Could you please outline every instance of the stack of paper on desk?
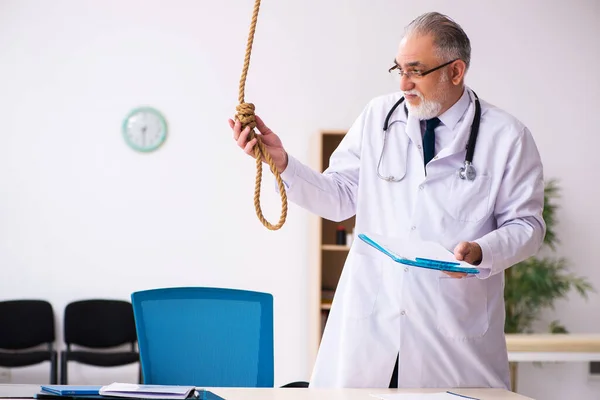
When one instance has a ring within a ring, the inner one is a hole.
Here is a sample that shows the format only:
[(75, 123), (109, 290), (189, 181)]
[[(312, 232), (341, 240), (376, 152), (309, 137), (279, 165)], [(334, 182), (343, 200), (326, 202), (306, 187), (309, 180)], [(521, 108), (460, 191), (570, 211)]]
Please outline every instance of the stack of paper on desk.
[(453, 254), (440, 245), (434, 242), (417, 240), (385, 237), (373, 234), (361, 233), (357, 236), (363, 241), (394, 260), (399, 263), (416, 267), (452, 272), (460, 272), (470, 274), (478, 274), (479, 270), (468, 263), (456, 260)]
[(125, 398), (148, 399), (177, 399), (179, 400), (186, 399), (192, 395), (196, 387), (192, 386), (157, 385), (144, 385), (124, 383), (112, 383), (112, 384), (101, 387), (99, 391), (99, 395), (121, 397)]
[(148, 399), (159, 400), (183, 400), (187, 399), (200, 400), (223, 400), (221, 397), (210, 391), (192, 386), (164, 385), (143, 385), (124, 383), (114, 383), (106, 386), (79, 386), (57, 385), (41, 385), (41, 391), (34, 395), (34, 399), (55, 400), (108, 400), (129, 399), (144, 400)]

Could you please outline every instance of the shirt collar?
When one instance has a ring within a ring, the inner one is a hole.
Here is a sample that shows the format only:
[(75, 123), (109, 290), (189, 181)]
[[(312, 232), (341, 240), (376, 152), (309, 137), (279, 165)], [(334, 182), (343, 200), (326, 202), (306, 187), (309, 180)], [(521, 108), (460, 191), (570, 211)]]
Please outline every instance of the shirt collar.
[(451, 130), (453, 130), (464, 115), (467, 109), (470, 102), (469, 95), (466, 88), (465, 88), (461, 97), (455, 104), (442, 114), (438, 116), (438, 117), (443, 124)]

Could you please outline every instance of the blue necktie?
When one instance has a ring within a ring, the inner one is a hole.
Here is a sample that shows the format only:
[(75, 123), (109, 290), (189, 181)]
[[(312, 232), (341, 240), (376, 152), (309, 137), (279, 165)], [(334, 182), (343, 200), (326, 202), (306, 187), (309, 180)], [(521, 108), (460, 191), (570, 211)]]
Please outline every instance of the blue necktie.
[(434, 157), (435, 151), (435, 135), (434, 131), (441, 121), (436, 117), (426, 121), (426, 129), (423, 138), (424, 164), (427, 165), (430, 160)]

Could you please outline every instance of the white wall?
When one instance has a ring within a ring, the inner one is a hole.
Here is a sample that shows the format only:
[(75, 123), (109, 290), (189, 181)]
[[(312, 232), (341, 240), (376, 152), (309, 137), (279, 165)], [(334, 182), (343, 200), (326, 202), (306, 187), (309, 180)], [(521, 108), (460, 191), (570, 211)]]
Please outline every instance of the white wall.
[[(276, 384), (309, 377), (312, 360), (307, 324), (312, 321), (307, 304), (311, 225), (307, 213), (291, 204), (286, 225), (278, 232), (267, 231), (256, 218), (253, 207), (254, 161), (236, 148), (225, 120), (234, 114), (253, 1), (158, 1), (86, 0), (35, 1), (0, 0), (0, 237), (1, 299), (39, 297), (52, 300), (60, 324), (63, 308), (69, 301), (91, 297), (128, 298), (133, 290), (180, 285), (228, 286), (272, 292), (275, 296), (276, 342)], [(246, 90), (246, 100), (256, 104), (258, 113), (282, 138), (289, 152), (315, 166), (315, 136), (320, 129), (346, 129), (371, 97), (397, 89), (385, 72), (394, 56), (402, 27), (420, 13), (438, 9), (460, 22), (472, 39), (473, 59), (467, 82), (481, 97), (512, 112), (530, 127), (542, 153), (547, 177), (559, 178), (564, 192), (559, 213), (560, 255), (570, 259), (574, 272), (588, 276), (600, 290), (600, 275), (593, 260), (600, 258), (600, 248), (594, 241), (600, 218), (597, 208), (599, 189), (596, 174), (598, 170), (600, 88), (597, 67), (600, 62), (600, 3), (594, 0), (481, 2), (477, 1), (308, 1), (262, 1)], [(585, 364), (545, 365), (541, 368), (523, 364), (519, 376), (520, 392), (541, 399), (598, 399), (600, 383), (588, 383)], [(166, 145), (154, 154), (141, 155), (127, 148), (119, 132), (122, 119), (131, 109), (145, 103), (164, 111), (171, 127)], [(596, 294), (587, 303), (575, 296), (544, 316), (547, 321), (559, 317), (572, 332), (600, 332), (600, 303)], [(71, 383), (96, 383), (135, 379), (135, 369), (124, 367), (110, 372), (85, 366), (70, 368)], [(262, 204), (268, 219), (277, 221), (281, 201), (272, 190), (272, 178), (266, 174)], [(45, 367), (13, 370), (13, 381), (41, 382), (47, 378)]]

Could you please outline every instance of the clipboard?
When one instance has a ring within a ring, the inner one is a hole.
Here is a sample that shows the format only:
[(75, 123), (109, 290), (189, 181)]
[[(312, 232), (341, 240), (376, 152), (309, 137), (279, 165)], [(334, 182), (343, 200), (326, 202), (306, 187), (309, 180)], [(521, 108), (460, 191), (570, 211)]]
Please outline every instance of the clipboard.
[(362, 241), (386, 255), (396, 262), (414, 267), (450, 272), (454, 272), (470, 274), (478, 274), (480, 271), (469, 264), (458, 260), (451, 261), (452, 254), (443, 248), (443, 252), (447, 253), (447, 257), (440, 257), (442, 253), (440, 251), (441, 246), (431, 242), (421, 242), (421, 247), (417, 249), (422, 251), (429, 250), (427, 253), (436, 254), (433, 256), (422, 257), (412, 256), (401, 256), (378, 238), (373, 235), (368, 235), (361, 232), (358, 236)]

